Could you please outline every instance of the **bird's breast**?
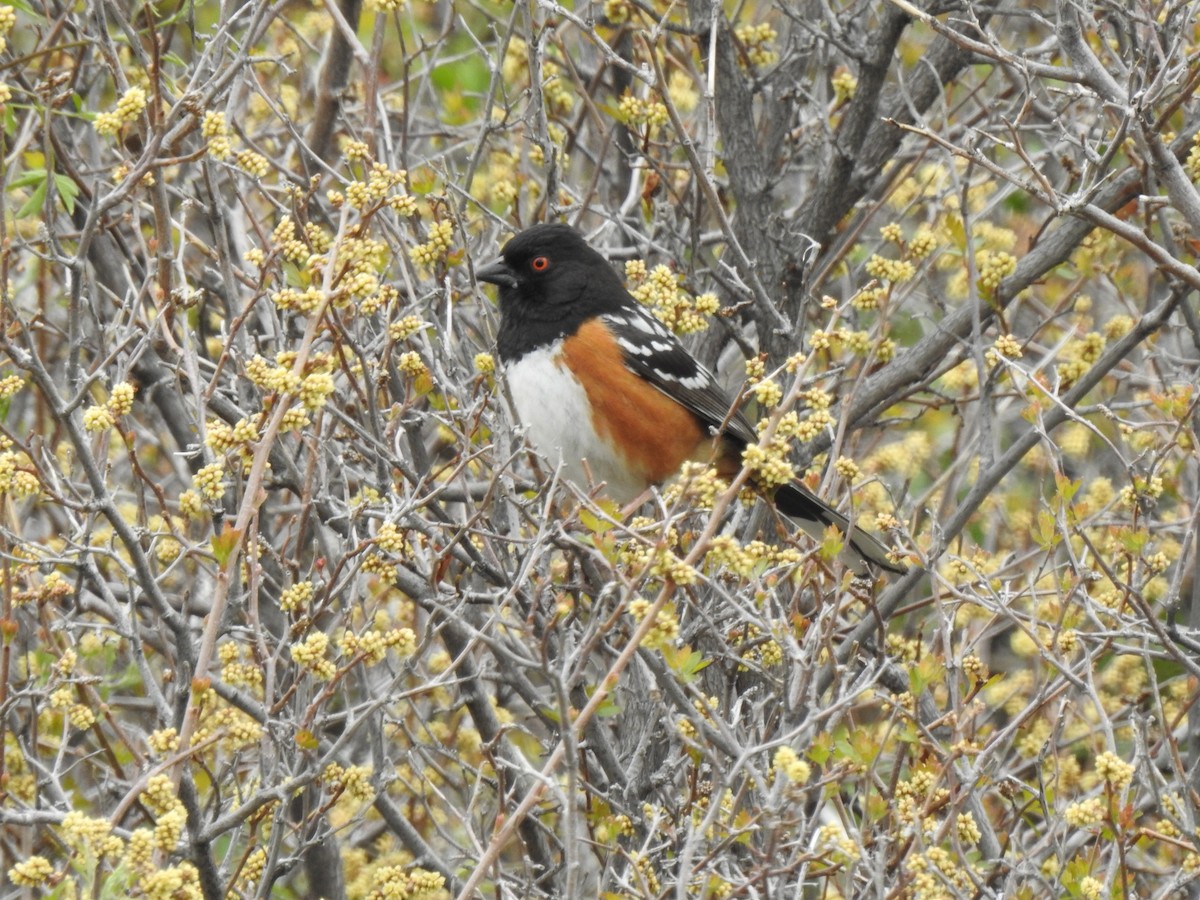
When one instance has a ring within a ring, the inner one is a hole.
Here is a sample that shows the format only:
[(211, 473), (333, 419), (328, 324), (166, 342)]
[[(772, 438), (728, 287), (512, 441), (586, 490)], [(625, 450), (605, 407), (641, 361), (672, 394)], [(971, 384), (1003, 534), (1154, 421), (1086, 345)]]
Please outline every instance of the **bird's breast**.
[(695, 458), (710, 442), (706, 432), (690, 411), (624, 366), (618, 347), (598, 323), (588, 323), (570, 337), (528, 353), (505, 367), (514, 405), (533, 445), (554, 464), (561, 463), (568, 478), (580, 484), (605, 482), (607, 495), (621, 502), (633, 499), (650, 486), (670, 478), (685, 460)]

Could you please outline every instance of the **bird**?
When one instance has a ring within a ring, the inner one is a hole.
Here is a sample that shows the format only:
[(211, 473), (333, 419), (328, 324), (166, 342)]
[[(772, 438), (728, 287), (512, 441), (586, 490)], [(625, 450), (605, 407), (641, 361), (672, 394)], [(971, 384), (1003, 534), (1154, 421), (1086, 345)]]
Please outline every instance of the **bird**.
[[(607, 497), (626, 504), (673, 476), (688, 460), (713, 461), (722, 477), (731, 478), (741, 470), (743, 450), (759, 441), (752, 424), (721, 388), (712, 374), (687, 351), (681, 341), (628, 292), (613, 266), (572, 227), (564, 223), (542, 223), (521, 230), (504, 245), (497, 260), (475, 269), (475, 280), (497, 285), (500, 315), (497, 350), (515, 410), (533, 447), (550, 461), (561, 462), (565, 476), (578, 485), (602, 484)], [(866, 575), (869, 563), (895, 575), (908, 571), (875, 536), (855, 525), (797, 480), (774, 488), (771, 497), (776, 508), (817, 540), (824, 540), (826, 529), (834, 525), (843, 537), (842, 561), (857, 575)]]

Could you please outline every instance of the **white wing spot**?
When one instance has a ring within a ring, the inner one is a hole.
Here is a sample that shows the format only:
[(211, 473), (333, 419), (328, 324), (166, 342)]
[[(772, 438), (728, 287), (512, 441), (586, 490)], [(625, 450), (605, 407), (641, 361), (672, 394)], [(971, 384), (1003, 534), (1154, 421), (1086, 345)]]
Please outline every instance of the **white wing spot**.
[(703, 388), (709, 383), (709, 379), (704, 372), (694, 375), (682, 377), (674, 373), (665, 372), (659, 369), (655, 368), (655, 374), (664, 381), (676, 383), (686, 389), (691, 390), (698, 390)]
[(649, 356), (653, 355), (652, 349), (647, 345), (621, 337), (617, 337), (618, 344), (624, 351), (637, 356)]

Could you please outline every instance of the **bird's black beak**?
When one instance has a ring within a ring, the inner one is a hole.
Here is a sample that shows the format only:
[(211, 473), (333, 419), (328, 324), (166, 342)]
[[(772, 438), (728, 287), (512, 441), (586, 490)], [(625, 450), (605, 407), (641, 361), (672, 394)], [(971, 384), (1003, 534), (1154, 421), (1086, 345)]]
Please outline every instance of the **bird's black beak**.
[(475, 269), (475, 276), (477, 280), (497, 285), (502, 287), (514, 289), (518, 287), (518, 280), (514, 272), (503, 259), (499, 259), (482, 267)]

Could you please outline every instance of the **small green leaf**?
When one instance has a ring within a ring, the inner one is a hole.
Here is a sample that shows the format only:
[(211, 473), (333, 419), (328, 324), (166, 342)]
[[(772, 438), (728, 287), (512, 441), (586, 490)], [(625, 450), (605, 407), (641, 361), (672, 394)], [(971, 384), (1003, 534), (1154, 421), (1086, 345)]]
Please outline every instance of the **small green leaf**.
[(54, 178), (57, 192), (68, 214), (73, 214), (74, 210), (74, 202), (79, 193), (79, 187), (72, 179), (64, 175), (55, 174)]
[(225, 569), (242, 535), (241, 531), (226, 524), (221, 534), (212, 536), (211, 543), (214, 556), (221, 567)]
[(38, 214), (41, 211), (45, 201), (47, 186), (47, 182), (44, 178), (39, 182), (37, 187), (23, 206), (16, 212), (16, 218), (24, 218)]

